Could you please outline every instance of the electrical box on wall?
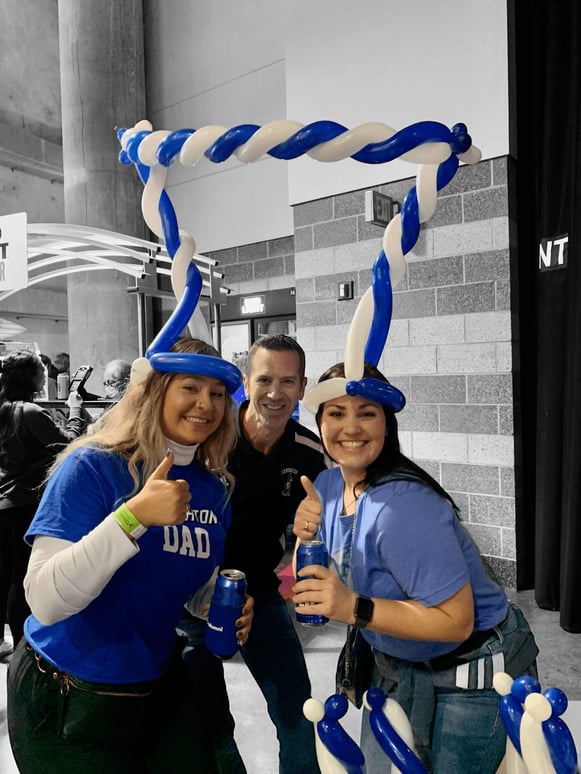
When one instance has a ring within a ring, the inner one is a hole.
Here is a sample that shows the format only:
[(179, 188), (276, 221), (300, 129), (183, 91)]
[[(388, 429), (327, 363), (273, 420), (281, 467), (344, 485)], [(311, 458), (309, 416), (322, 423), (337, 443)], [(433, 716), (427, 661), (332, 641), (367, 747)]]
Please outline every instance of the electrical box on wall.
[(365, 192), (365, 221), (373, 223), (379, 226), (386, 227), (392, 219), (400, 210), (399, 202), (395, 201), (390, 197), (375, 190), (370, 190)]
[(343, 282), (338, 284), (338, 300), (349, 300), (353, 299), (354, 291), (354, 283), (352, 280), (347, 282)]

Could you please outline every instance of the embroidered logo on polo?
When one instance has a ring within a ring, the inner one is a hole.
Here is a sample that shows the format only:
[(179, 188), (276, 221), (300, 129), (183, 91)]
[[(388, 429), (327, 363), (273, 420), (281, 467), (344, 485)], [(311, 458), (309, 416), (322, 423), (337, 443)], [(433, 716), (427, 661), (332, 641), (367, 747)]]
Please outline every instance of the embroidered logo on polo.
[(292, 492), (293, 477), (297, 477), (299, 471), (295, 468), (285, 468), (281, 470), (281, 476), (286, 476), (281, 493), (285, 497), (290, 497)]

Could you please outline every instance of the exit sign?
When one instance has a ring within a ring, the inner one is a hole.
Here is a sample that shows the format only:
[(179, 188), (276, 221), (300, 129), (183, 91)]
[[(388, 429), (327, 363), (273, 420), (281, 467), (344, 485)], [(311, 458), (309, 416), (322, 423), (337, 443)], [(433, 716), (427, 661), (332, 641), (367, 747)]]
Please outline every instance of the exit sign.
[(390, 197), (375, 190), (371, 190), (365, 192), (365, 220), (379, 226), (386, 227), (391, 220), (399, 211), (399, 203), (395, 201)]
[(566, 268), (568, 260), (568, 234), (551, 237), (540, 240), (539, 247), (538, 268), (541, 272), (558, 269)]

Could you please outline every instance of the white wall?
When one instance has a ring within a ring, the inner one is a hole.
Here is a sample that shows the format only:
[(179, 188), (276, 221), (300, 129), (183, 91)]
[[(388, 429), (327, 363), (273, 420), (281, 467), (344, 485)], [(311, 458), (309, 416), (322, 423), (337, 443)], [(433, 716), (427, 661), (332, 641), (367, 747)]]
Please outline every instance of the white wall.
[[(304, 123), (328, 118), (350, 127), (376, 120), (399, 130), (415, 121), (436, 120), (450, 126), (464, 121), (486, 159), (508, 153), (506, 0), (405, 0), (364, 0), (360, 4), (347, 0), (295, 0), (291, 4), (276, 0), (196, 0), (186, 5), (179, 0), (145, 0), (146, 38), (149, 116), (156, 128), (195, 128), (216, 123), (225, 127), (288, 118)], [(287, 163), (267, 156), (251, 165), (242, 165), (234, 159), (217, 165), (204, 159), (193, 169), (173, 168), (170, 173), (168, 191), (176, 209), (180, 226), (192, 234), (201, 253), (293, 234), (291, 205), (412, 175), (416, 168), (404, 162), (368, 166), (349, 160), (324, 165), (305, 156)]]
[[(484, 159), (505, 155), (508, 151), (508, 107), (506, 9), (506, 0), (404, 0), (366, 0), (358, 4), (349, 0), (297, 0), (289, 23), (286, 68), (287, 114), (305, 123), (323, 119), (332, 119), (350, 128), (369, 122), (384, 123), (396, 130), (421, 121), (438, 121), (450, 128), (459, 121), (466, 124), (475, 144), (482, 150)], [(362, 164), (351, 159), (327, 164), (302, 157), (289, 164), (289, 201), (293, 204), (408, 177), (415, 174), (417, 167), (401, 160), (379, 165)]]

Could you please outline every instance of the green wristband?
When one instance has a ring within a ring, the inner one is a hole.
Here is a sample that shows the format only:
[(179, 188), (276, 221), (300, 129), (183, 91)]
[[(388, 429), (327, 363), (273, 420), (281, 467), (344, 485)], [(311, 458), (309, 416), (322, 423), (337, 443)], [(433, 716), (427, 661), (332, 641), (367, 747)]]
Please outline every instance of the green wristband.
[(119, 524), (126, 533), (133, 538), (136, 539), (142, 535), (147, 529), (134, 515), (125, 503), (113, 512), (113, 515)]

